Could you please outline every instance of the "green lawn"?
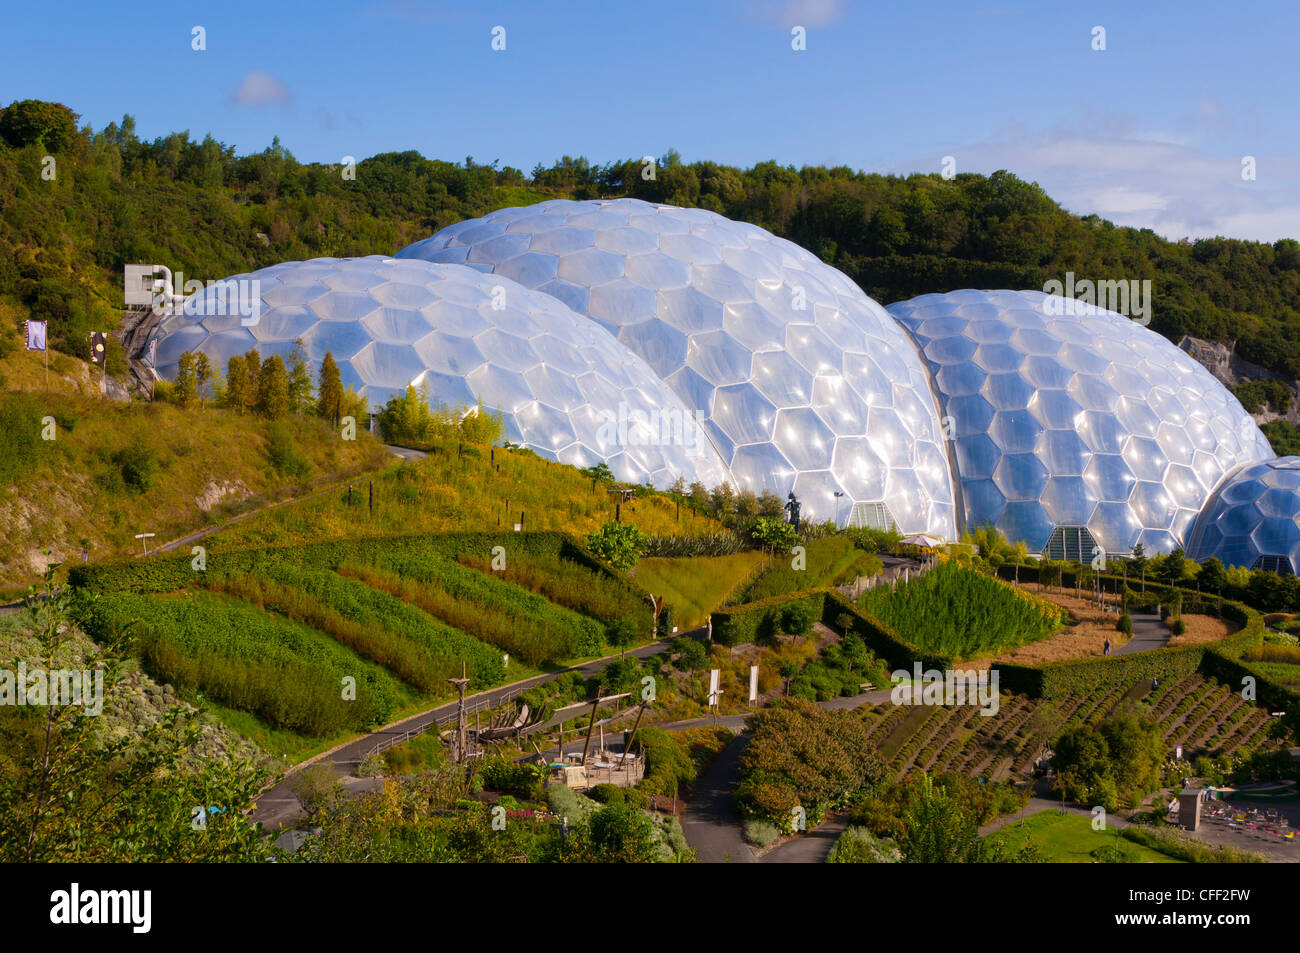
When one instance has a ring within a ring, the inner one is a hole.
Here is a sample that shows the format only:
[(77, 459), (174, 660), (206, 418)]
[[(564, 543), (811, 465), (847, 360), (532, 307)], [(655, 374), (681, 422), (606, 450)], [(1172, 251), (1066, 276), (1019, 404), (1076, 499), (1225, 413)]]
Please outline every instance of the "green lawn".
[(681, 631), (703, 624), (708, 614), (722, 605), (736, 588), (745, 582), (765, 558), (759, 550), (718, 557), (643, 558), (638, 562), (633, 579), (642, 588), (657, 597), (664, 596), (676, 613), (676, 624)]
[(1041, 852), (1045, 861), (1060, 863), (1092, 863), (1097, 861), (1090, 853), (1103, 845), (1117, 846), (1132, 863), (1179, 863), (1183, 862), (1164, 854), (1118, 837), (1115, 827), (1104, 831), (1093, 831), (1091, 818), (1073, 814), (1064, 815), (1054, 810), (1047, 810), (1026, 817), (1023, 821), (1014, 823), (991, 835), (992, 840), (1002, 842), (1013, 855), (1029, 842), (1034, 843)]

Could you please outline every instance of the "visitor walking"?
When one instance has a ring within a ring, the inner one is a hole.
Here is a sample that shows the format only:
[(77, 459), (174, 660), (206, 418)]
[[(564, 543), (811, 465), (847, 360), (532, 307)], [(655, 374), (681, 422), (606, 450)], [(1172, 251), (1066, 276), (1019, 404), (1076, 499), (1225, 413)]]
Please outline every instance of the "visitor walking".
[(1109, 639), (1106, 639), (1104, 643), (1104, 649), (1103, 654), (1108, 657), (1110, 653), (1111, 644)]

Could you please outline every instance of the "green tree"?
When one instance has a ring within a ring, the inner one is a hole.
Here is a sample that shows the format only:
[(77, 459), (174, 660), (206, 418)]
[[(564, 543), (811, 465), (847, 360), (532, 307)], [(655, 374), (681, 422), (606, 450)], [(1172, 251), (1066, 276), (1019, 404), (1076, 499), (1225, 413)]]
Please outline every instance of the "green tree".
[(750, 536), (767, 551), (774, 555), (779, 552), (789, 552), (799, 538), (794, 526), (777, 517), (761, 517), (754, 521), (750, 528)]
[(588, 549), (617, 569), (628, 570), (634, 566), (644, 548), (645, 543), (643, 535), (635, 525), (608, 520), (599, 530), (588, 535), (586, 540)]
[(62, 104), (31, 100), (15, 101), (0, 112), (0, 137), (15, 148), (38, 143), (53, 153), (61, 153), (67, 150), (77, 138), (77, 114)]
[(634, 619), (627, 617), (622, 617), (615, 620), (607, 626), (605, 634), (606, 642), (610, 645), (620, 650), (621, 659), (627, 647), (635, 644), (638, 639), (639, 631)]
[(173, 391), (176, 400), (182, 407), (190, 407), (198, 398), (197, 390), (196, 357), (195, 353), (187, 350), (179, 356), (177, 375)]
[(259, 386), (257, 404), (258, 413), (270, 420), (282, 419), (290, 413), (289, 381), (283, 359), (278, 355), (273, 355), (262, 363), (259, 376)]
[(334, 426), (338, 426), (341, 418), (344, 396), (344, 391), (338, 366), (331, 352), (327, 351), (322, 361), (319, 380), (317, 406), (317, 414), (331, 422)]
[(203, 353), (199, 353), (195, 356), (193, 370), (194, 380), (201, 409), (204, 404), (204, 399), (208, 383), (212, 380), (213, 372), (208, 356)]
[(906, 831), (899, 843), (906, 863), (964, 863), (977, 862), (983, 859), (977, 824), (959, 800), (934, 787), (929, 775), (921, 775), (916, 803), (905, 812), (904, 819)]
[(293, 351), (289, 353), (287, 369), (288, 402), (290, 411), (296, 415), (303, 415), (311, 412), (313, 404), (312, 381), (303, 342), (300, 338), (295, 343)]
[(1210, 557), (1200, 567), (1197, 577), (1202, 591), (1220, 593), (1228, 582), (1227, 574), (1222, 562), (1217, 557)]
[(234, 355), (228, 360), (225, 393), (225, 406), (242, 414), (251, 403), (250, 396), (252, 389), (248, 371), (248, 365), (246, 359), (240, 355)]

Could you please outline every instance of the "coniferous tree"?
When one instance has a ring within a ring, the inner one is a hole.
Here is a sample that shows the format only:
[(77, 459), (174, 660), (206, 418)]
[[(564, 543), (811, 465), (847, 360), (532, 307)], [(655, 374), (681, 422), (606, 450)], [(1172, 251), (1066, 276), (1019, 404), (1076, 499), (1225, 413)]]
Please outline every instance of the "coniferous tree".
[(317, 414), (337, 426), (341, 417), (344, 398), (344, 391), (338, 366), (331, 352), (326, 352), (321, 366), (317, 405)]
[(225, 406), (241, 413), (249, 406), (249, 395), (251, 384), (249, 379), (247, 362), (243, 356), (235, 355), (228, 360), (225, 396)]
[(181, 354), (178, 360), (178, 369), (174, 392), (177, 402), (182, 406), (187, 407), (192, 405), (197, 399), (196, 355), (192, 352), (187, 350)]
[(259, 378), (259, 385), (257, 407), (258, 413), (269, 419), (282, 419), (290, 413), (290, 398), (288, 377), (283, 360), (278, 355), (274, 355), (262, 363)]

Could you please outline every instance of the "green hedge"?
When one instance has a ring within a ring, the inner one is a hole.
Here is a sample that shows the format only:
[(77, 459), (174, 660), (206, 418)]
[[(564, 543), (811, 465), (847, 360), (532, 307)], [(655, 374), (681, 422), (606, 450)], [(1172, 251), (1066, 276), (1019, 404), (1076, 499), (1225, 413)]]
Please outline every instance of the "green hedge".
[[(207, 573), (243, 573), (257, 570), (265, 561), (284, 562), (301, 567), (335, 568), (348, 561), (371, 562), (377, 555), (438, 556), (452, 560), (461, 555), (487, 556), (495, 546), (536, 557), (569, 559), (616, 578), (631, 588), (632, 584), (565, 534), (556, 532), (521, 533), (495, 532), (491, 533), (456, 533), (379, 537), (222, 552), (218, 546), (207, 551)], [(194, 582), (195, 570), (191, 568), (192, 555), (181, 555), (73, 566), (68, 579), (75, 588), (104, 591), (168, 592), (186, 588)]]
[[(1224, 601), (1221, 615), (1241, 626), (1239, 631), (1218, 642), (1174, 648), (1165, 648), (1134, 654), (1072, 660), (1035, 666), (1002, 664), (997, 667), (1001, 689), (1041, 698), (1057, 698), (1073, 694), (1087, 693), (1099, 687), (1121, 684), (1128, 685), (1153, 679), (1178, 679), (1202, 670), (1206, 656), (1212, 652), (1230, 659), (1263, 643), (1263, 622), (1260, 614), (1239, 603)], [(1195, 611), (1204, 607), (1196, 603), (1193, 592), (1191, 603), (1184, 601), (1184, 611)], [(1218, 609), (1216, 600), (1209, 600), (1211, 608)]]
[(755, 642), (759, 639), (770, 637), (780, 631), (781, 616), (787, 608), (796, 603), (804, 604), (812, 611), (814, 619), (821, 620), (824, 615), (824, 605), (828, 592), (824, 589), (814, 589), (777, 596), (743, 605), (711, 612), (713, 640), (720, 644), (730, 646)]
[(1205, 652), (1202, 664), (1202, 672), (1219, 680), (1236, 692), (1242, 689), (1242, 678), (1247, 676), (1254, 677), (1256, 684), (1256, 699), (1273, 711), (1286, 711), (1284, 721), (1295, 736), (1300, 737), (1300, 692), (1275, 682), (1240, 659), (1212, 648)]

